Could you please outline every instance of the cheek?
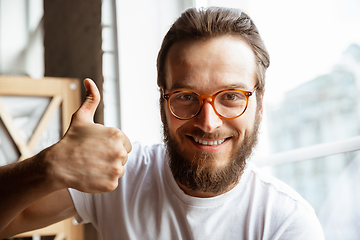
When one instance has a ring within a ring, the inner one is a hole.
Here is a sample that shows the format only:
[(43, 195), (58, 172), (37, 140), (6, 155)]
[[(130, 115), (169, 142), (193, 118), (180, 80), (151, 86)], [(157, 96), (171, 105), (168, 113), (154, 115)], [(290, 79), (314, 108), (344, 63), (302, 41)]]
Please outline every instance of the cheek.
[[(254, 96), (254, 98), (249, 103), (248, 108), (245, 113), (247, 114), (247, 117), (251, 122), (253, 126), (255, 122), (255, 119), (257, 115), (258, 114), (262, 115), (262, 108), (258, 108), (256, 96)], [(260, 111), (260, 113), (257, 112)], [(261, 102), (260, 104), (262, 104)]]
[(239, 138), (242, 139), (244, 138), (245, 134), (253, 131), (255, 125), (256, 107), (256, 103), (254, 104), (249, 104), (249, 105), (246, 111), (243, 115), (236, 119), (230, 120), (230, 125), (231, 123), (232, 127), (236, 129), (236, 130), (239, 134)]
[(237, 119), (231, 120), (230, 124), (232, 127), (234, 132), (235, 131), (236, 131), (238, 135), (238, 140), (242, 140), (244, 137), (247, 131), (249, 131), (251, 126), (250, 127), (250, 123), (249, 118), (248, 118), (243, 115)]
[(168, 129), (171, 135), (174, 136), (176, 132), (186, 121), (182, 120), (180, 120), (176, 118), (172, 115), (166, 105), (165, 111), (164, 111), (166, 119), (165, 118), (168, 128)]

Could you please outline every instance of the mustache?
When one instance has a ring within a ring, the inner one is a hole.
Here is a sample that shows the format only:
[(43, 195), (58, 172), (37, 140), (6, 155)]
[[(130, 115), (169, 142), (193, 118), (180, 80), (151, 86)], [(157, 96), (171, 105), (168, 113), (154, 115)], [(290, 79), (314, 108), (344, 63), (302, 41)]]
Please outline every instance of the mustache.
[(206, 132), (201, 129), (196, 127), (190, 130), (186, 131), (183, 132), (184, 135), (189, 135), (193, 137), (211, 139), (209, 140), (214, 140), (224, 138), (234, 137), (238, 139), (239, 133), (234, 131), (229, 134), (222, 131), (218, 131), (210, 133)]

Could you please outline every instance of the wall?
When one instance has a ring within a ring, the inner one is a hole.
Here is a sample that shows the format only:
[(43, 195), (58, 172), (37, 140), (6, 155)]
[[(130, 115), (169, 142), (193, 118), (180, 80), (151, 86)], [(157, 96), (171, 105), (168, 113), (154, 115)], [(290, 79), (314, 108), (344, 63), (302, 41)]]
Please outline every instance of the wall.
[[(101, 22), (101, 0), (76, 1), (68, 0), (44, 0), (44, 25), (45, 33), (44, 37), (45, 55), (45, 76), (67, 77), (78, 78), (82, 80), (88, 77), (92, 78), (96, 83), (101, 93), (103, 80), (102, 73), (102, 52), (101, 48), (102, 40), (101, 33), (102, 29)], [(95, 122), (103, 123), (103, 105), (101, 102), (95, 117)], [(82, 90), (84, 95), (84, 87)]]

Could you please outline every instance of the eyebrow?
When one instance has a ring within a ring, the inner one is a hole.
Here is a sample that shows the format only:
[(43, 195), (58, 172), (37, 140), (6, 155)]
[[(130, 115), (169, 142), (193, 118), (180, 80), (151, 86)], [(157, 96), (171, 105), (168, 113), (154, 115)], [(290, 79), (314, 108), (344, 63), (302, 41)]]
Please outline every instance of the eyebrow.
[[(249, 86), (243, 83), (237, 83), (235, 84), (222, 85), (220, 89), (220, 90), (225, 89), (234, 89), (249, 90), (249, 91), (253, 89), (253, 87), (249, 87)], [(176, 90), (183, 89), (192, 90), (196, 90), (195, 84), (190, 84), (182, 82), (178, 83), (175, 83), (170, 89), (171, 92)]]
[(231, 88), (245, 90), (251, 90), (253, 87), (247, 85), (247, 84), (242, 83), (238, 83), (236, 84), (232, 84), (224, 86), (225, 88), (229, 88), (229, 89)]
[(191, 90), (195, 88), (193, 84), (188, 84), (183, 82), (179, 82), (174, 84), (173, 84), (171, 88), (170, 87), (170, 91), (172, 91), (180, 89), (189, 89)]

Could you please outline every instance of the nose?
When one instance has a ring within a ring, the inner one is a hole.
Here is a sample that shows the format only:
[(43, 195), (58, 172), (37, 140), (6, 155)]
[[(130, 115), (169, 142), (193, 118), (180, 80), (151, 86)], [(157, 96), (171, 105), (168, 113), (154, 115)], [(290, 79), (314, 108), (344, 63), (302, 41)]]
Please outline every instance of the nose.
[(205, 132), (211, 133), (212, 132), (222, 125), (223, 122), (220, 116), (217, 115), (215, 111), (210, 102), (211, 101), (205, 100), (199, 114), (194, 118), (194, 125), (199, 128), (203, 130)]

